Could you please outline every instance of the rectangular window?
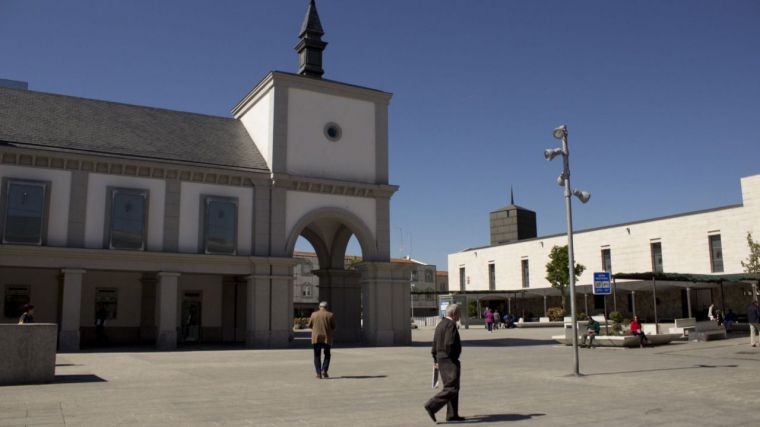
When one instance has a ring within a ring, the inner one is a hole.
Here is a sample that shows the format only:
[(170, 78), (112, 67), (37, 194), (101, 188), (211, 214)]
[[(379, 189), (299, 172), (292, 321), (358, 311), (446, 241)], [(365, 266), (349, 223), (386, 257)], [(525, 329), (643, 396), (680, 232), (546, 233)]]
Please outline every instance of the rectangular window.
[(3, 236), (3, 243), (43, 245), (45, 234), (47, 196), (48, 184), (41, 182), (14, 180), (8, 180), (6, 185)]
[(414, 271), (411, 271), (410, 278), (411, 281), (417, 281), (418, 279), (418, 272), (416, 270), (412, 270)]
[(465, 271), (465, 267), (461, 267), (459, 268), (459, 272), (460, 290), (462, 291), (466, 290), (466, 284), (465, 280), (466, 278)]
[(663, 266), (663, 262), (662, 249), (661, 242), (654, 242), (650, 244), (651, 250), (652, 272), (664, 272)]
[(530, 284), (529, 271), (529, 260), (525, 259), (521, 260), (522, 282), (522, 287), (525, 288), (529, 288)]
[(5, 287), (4, 302), (4, 318), (18, 319), (24, 311), (24, 305), (30, 303), (30, 287), (27, 285), (9, 285)]
[(100, 288), (96, 288), (95, 298), (96, 316), (96, 320), (102, 319), (104, 320), (115, 319), (117, 318), (118, 298), (118, 292), (116, 289)]
[(428, 282), (433, 282), (434, 280), (433, 271), (429, 270), (426, 270), (425, 273), (425, 281)]
[(496, 288), (495, 265), (495, 264), (491, 263), (488, 265), (489, 283), (489, 290), (495, 290)]
[(611, 261), (611, 250), (609, 249), (602, 249), (601, 253), (602, 261), (602, 271), (608, 272), (612, 272)]
[(145, 250), (148, 197), (148, 192), (144, 190), (122, 189), (111, 189), (108, 229), (108, 249)]
[(233, 198), (213, 197), (209, 196), (205, 198), (204, 231), (204, 244), (203, 248), (205, 253), (210, 254), (236, 254), (237, 222), (237, 200)]
[(720, 234), (715, 235), (709, 235), (709, 244), (711, 267), (712, 272), (724, 272), (722, 249), (721, 238)]

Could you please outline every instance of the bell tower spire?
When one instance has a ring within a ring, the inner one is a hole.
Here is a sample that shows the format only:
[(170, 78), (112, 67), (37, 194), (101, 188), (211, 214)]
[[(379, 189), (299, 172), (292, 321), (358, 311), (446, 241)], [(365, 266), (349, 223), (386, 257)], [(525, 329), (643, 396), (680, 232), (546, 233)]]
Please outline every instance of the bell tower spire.
[(306, 15), (301, 28), (299, 36), (300, 40), (295, 49), (299, 55), (299, 67), (298, 74), (306, 76), (321, 78), (324, 73), (322, 65), (322, 53), (328, 43), (321, 40), (324, 33), (318, 14), (316, 7), (315, 0), (310, 0)]

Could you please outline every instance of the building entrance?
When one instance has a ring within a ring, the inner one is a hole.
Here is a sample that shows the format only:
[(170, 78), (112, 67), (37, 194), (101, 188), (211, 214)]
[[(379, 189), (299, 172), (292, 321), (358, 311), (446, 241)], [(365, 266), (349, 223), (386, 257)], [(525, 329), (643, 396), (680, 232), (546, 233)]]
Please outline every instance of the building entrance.
[(202, 305), (201, 292), (185, 292), (182, 300), (181, 321), (182, 343), (198, 343), (201, 339), (201, 327)]

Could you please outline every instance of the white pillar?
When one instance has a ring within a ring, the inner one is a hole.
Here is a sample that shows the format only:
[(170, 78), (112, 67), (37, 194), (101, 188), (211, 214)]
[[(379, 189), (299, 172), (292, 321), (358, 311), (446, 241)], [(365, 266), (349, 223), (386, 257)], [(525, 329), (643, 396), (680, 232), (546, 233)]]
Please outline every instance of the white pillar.
[(691, 318), (692, 316), (691, 294), (691, 288), (687, 286), (686, 291), (687, 305), (687, 309), (688, 317)]
[(63, 269), (62, 272), (64, 276), (61, 320), (59, 340), (59, 345), (60, 351), (77, 351), (80, 347), (80, 330), (82, 287), (83, 276), (86, 271), (81, 269)]
[(293, 293), (291, 264), (260, 264), (254, 266), (254, 274), (245, 278), (247, 282), (246, 303), (246, 346), (259, 348), (266, 347), (284, 347), (288, 346), (292, 333)]
[[(362, 262), (357, 267), (361, 274), (362, 300), (362, 330), (365, 342), (369, 345), (385, 346), (394, 345), (409, 345), (411, 341), (411, 331), (409, 315), (410, 311), (410, 303), (409, 270), (402, 265), (383, 262)], [(338, 329), (342, 327), (339, 319), (337, 319)], [(463, 313), (466, 313), (466, 307), (463, 307)]]
[(156, 342), (156, 348), (163, 350), (171, 350), (177, 348), (177, 324), (178, 292), (178, 279), (181, 273), (165, 272), (158, 272), (158, 288), (156, 301), (158, 305), (158, 330)]

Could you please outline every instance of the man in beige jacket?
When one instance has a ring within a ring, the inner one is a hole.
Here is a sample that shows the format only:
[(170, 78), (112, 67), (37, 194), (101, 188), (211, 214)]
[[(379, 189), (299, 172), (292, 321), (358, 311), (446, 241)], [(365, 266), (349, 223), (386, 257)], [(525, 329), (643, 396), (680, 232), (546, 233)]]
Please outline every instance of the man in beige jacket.
[[(319, 305), (319, 310), (311, 314), (308, 327), (312, 329), (312, 342), (314, 354), (314, 362), (317, 379), (329, 378), (328, 372), (330, 360), (330, 351), (333, 339), (333, 333), (336, 328), (335, 320), (332, 313), (327, 310), (327, 302), (322, 301)], [(321, 356), (324, 348), (324, 360), (323, 362)]]

